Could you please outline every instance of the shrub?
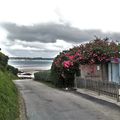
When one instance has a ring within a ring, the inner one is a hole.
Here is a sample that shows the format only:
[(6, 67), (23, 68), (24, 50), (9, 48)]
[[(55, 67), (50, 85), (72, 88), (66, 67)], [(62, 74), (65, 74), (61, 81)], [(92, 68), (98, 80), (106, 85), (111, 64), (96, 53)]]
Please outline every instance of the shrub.
[(18, 71), (18, 69), (10, 65), (8, 65), (7, 68), (7, 70), (14, 74), (15, 75), (17, 75)]
[(56, 77), (54, 75), (53, 77), (53, 73), (52, 75), (50, 70), (45, 70), (38, 72), (34, 73), (34, 80), (42, 82), (46, 84), (51, 87), (55, 87), (56, 83), (55, 85), (56, 81)]
[(0, 66), (4, 66), (5, 67), (7, 65), (8, 61), (8, 56), (4, 55), (1, 51), (0, 54)]
[(51, 81), (50, 70), (45, 70), (38, 72), (34, 73), (34, 79), (38, 81), (43, 81), (50, 82)]
[(117, 61), (120, 55), (119, 53), (120, 49), (120, 45), (118, 45), (114, 42), (112, 41), (108, 41), (108, 39), (107, 38), (103, 39), (96, 38), (95, 40), (91, 41), (90, 42), (85, 44), (81, 44), (81, 45), (68, 50), (62, 52), (58, 55), (57, 56), (54, 60), (52, 64), (51, 71), (51, 73), (54, 77), (55, 75), (56, 83), (57, 84), (62, 84), (59, 86), (66, 87), (73, 87), (74, 85), (74, 79), (75, 73), (78, 77), (80, 75), (80, 71), (79, 68), (80, 64), (98, 64), (107, 63), (111, 61), (111, 58), (116, 60)]

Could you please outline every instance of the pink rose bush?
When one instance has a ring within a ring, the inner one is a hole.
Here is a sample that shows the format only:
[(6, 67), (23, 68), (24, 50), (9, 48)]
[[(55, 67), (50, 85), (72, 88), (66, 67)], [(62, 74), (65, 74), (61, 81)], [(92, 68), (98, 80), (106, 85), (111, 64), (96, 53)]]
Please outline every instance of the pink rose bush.
[(80, 75), (79, 72), (80, 71), (79, 68), (80, 65), (89, 64), (91, 65), (96, 64), (100, 64), (107, 63), (111, 61), (111, 59), (115, 59), (119, 58), (120, 44), (119, 46), (116, 42), (110, 41), (107, 39), (102, 39), (96, 38), (95, 40), (91, 41), (90, 42), (85, 44), (81, 44), (80, 46), (77, 46), (73, 48), (62, 52), (54, 59), (51, 69), (52, 72), (56, 73), (56, 74), (60, 81), (63, 77), (61, 76), (64, 76), (64, 80), (70, 79), (69, 75), (72, 79), (74, 79), (74, 75)]

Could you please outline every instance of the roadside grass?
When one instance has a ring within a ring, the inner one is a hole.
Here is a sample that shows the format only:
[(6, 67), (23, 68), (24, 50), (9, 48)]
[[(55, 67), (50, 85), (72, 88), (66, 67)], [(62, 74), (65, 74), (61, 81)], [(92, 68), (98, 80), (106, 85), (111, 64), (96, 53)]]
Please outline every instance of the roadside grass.
[(17, 89), (12, 81), (12, 79), (13, 79), (17, 78), (9, 72), (5, 71), (1, 71), (0, 69), (0, 120), (19, 120), (19, 100), (17, 99), (19, 99), (18, 95), (19, 97)]

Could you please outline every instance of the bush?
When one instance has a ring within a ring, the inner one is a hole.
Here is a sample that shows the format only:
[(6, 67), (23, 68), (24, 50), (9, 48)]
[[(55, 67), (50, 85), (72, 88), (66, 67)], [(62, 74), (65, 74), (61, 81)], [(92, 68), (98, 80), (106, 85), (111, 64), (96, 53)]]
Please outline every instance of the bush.
[(34, 74), (34, 79), (38, 81), (40, 81), (51, 82), (51, 79), (50, 70), (46, 70), (42, 71), (39, 72), (35, 73)]
[(5, 67), (7, 65), (8, 61), (9, 57), (8, 59), (8, 56), (4, 55), (1, 51), (0, 54), (0, 67), (3, 66)]
[(52, 87), (56, 88), (55, 87), (56, 83), (55, 85), (56, 81), (56, 77), (54, 75), (53, 77), (53, 73), (52, 75), (50, 70), (45, 70), (43, 71), (39, 71), (41, 72), (34, 73), (34, 80), (42, 82), (51, 87)]
[[(51, 75), (49, 76), (51, 76), (51, 80), (53, 84), (57, 87), (62, 87), (62, 80), (59, 80), (60, 76), (59, 78), (58, 75), (55, 71), (51, 71)], [(61, 79), (62, 79), (62, 78), (61, 77)]]
[(16, 120), (19, 116), (19, 111), (18, 96), (18, 92), (14, 84), (11, 79), (12, 79), (11, 76), (14, 76), (10, 74), (12, 73), (5, 71), (3, 73), (0, 69), (0, 120)]
[(10, 65), (8, 65), (7, 68), (7, 70), (11, 72), (15, 75), (17, 75), (18, 71), (18, 69)]

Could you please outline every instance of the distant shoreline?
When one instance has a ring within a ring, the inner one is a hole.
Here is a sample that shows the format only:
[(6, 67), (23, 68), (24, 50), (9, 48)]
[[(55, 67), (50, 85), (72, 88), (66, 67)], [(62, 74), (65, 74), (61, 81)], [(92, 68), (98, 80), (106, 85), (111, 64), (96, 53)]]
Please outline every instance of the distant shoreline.
[(26, 68), (28, 67), (25, 67), (21, 68), (17, 68), (21, 71), (26, 72), (33, 73), (46, 70), (50, 70), (50, 67), (49, 69), (47, 68), (43, 68), (43, 69), (39, 67), (32, 67)]
[(43, 70), (47, 70), (51, 69), (52, 61), (54, 60), (51, 60), (51, 58), (48, 59), (45, 58), (43, 59), (44, 58), (40, 59), (36, 58), (38, 59), (34, 58), (27, 58), (23, 59), (23, 57), (18, 59), (16, 58), (11, 58), (13, 59), (10, 58), (8, 63), (16, 68), (17, 68), (21, 71), (28, 72), (35, 72)]
[(55, 58), (48, 58), (36, 57), (30, 58), (32, 57), (9, 57), (9, 59), (16, 60), (24, 60), (22, 59), (27, 60), (53, 60)]

